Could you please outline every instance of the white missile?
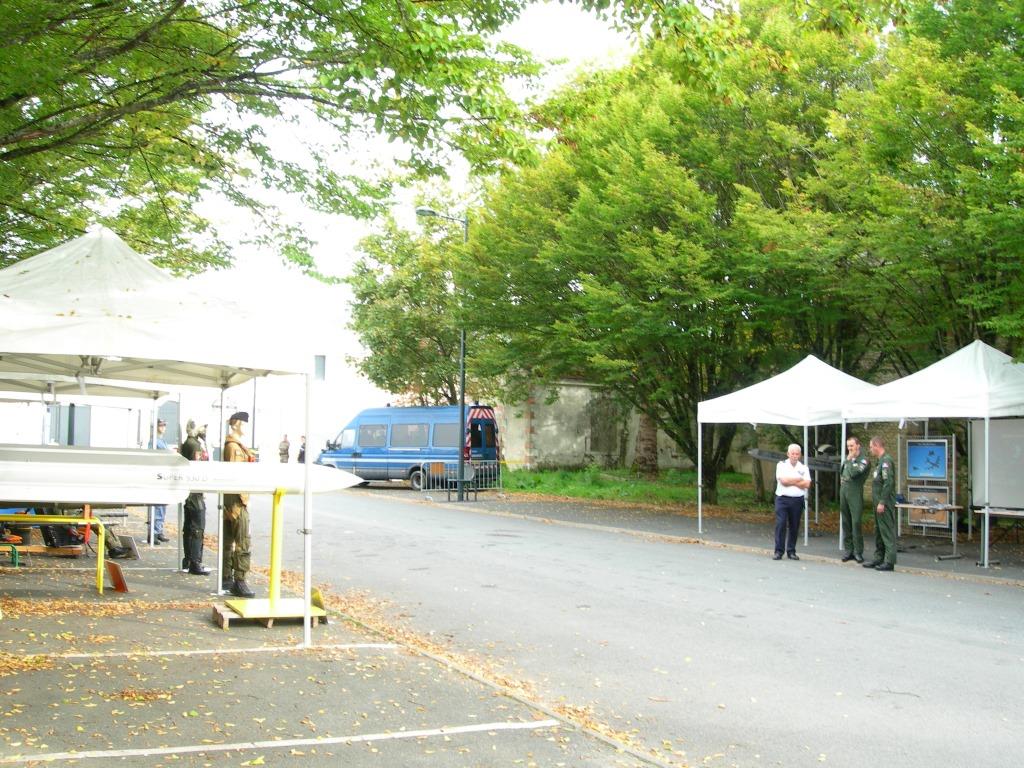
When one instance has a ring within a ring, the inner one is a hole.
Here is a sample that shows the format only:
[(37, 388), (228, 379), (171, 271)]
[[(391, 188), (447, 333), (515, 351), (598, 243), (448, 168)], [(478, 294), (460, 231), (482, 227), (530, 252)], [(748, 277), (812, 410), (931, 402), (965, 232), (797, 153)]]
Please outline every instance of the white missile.
[[(191, 492), (270, 493), (282, 488), (286, 493), (302, 493), (307, 466), (298, 464), (225, 462), (190, 462), (174, 452), (133, 449), (0, 445), (0, 499), (9, 506), (51, 503), (107, 505), (142, 504), (178, 504)], [(340, 490), (362, 483), (361, 479), (347, 472), (318, 465), (309, 465), (312, 492), (322, 493)]]

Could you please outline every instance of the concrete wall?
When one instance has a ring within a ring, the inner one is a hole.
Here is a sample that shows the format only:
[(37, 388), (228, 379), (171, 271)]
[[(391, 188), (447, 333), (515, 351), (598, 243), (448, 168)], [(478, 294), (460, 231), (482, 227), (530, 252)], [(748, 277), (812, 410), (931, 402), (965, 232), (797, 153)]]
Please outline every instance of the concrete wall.
[[(504, 455), (511, 465), (532, 468), (572, 468), (595, 464), (608, 467), (631, 466), (634, 460), (639, 419), (635, 411), (621, 407), (598, 387), (580, 382), (563, 382), (554, 387), (558, 397), (549, 403), (551, 388), (537, 389), (525, 403), (510, 405), (497, 405), (496, 410)], [(692, 466), (672, 439), (659, 430), (658, 439), (658, 459), (660, 468), (679, 468)]]

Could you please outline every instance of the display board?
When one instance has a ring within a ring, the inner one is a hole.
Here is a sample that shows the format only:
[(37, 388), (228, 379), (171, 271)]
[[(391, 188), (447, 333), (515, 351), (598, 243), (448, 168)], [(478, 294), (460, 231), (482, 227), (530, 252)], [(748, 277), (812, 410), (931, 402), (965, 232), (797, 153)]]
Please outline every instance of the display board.
[(985, 499), (985, 479), (984, 422), (980, 420), (971, 422), (971, 467), (973, 498), (973, 505), (1017, 509), (1024, 508), (1024, 419), (999, 419), (990, 421), (990, 451), (989, 455), (990, 475), (989, 498)]
[(932, 480), (943, 481), (947, 479), (948, 451), (948, 442), (944, 439), (915, 439), (906, 440), (907, 459), (906, 472), (907, 480)]
[(908, 524), (917, 526), (950, 528), (950, 511), (941, 507), (949, 503), (949, 488), (943, 486), (909, 485), (906, 494), (907, 502), (919, 506), (908, 509)]

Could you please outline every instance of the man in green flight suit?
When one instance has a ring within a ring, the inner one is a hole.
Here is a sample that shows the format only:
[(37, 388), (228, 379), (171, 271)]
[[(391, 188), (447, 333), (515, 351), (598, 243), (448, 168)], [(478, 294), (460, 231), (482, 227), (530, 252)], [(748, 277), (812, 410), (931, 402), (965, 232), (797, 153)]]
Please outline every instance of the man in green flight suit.
[(846, 440), (847, 455), (841, 466), (840, 479), (840, 507), (842, 528), (846, 535), (845, 546), (846, 550), (841, 562), (847, 562), (852, 559), (859, 563), (863, 563), (863, 547), (862, 518), (864, 499), (864, 485), (869, 472), (869, 462), (862, 450), (860, 440), (852, 435)]
[(872, 475), (872, 503), (875, 513), (876, 532), (875, 539), (875, 554), (872, 562), (864, 563), (863, 567), (884, 571), (893, 571), (896, 561), (896, 520), (895, 497), (895, 463), (887, 452), (884, 440), (876, 436), (870, 440), (870, 452), (878, 460)]

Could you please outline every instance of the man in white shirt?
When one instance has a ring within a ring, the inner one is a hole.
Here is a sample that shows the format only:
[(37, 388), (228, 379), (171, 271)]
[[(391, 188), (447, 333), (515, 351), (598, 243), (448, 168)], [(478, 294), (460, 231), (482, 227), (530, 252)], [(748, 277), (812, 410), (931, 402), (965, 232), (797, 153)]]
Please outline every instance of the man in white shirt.
[(807, 466), (800, 461), (802, 454), (801, 446), (791, 443), (787, 450), (787, 459), (778, 463), (776, 471), (777, 483), (775, 501), (776, 522), (775, 535), (774, 560), (781, 560), (784, 551), (790, 560), (799, 560), (795, 550), (797, 536), (807, 491), (811, 485), (811, 476)]

